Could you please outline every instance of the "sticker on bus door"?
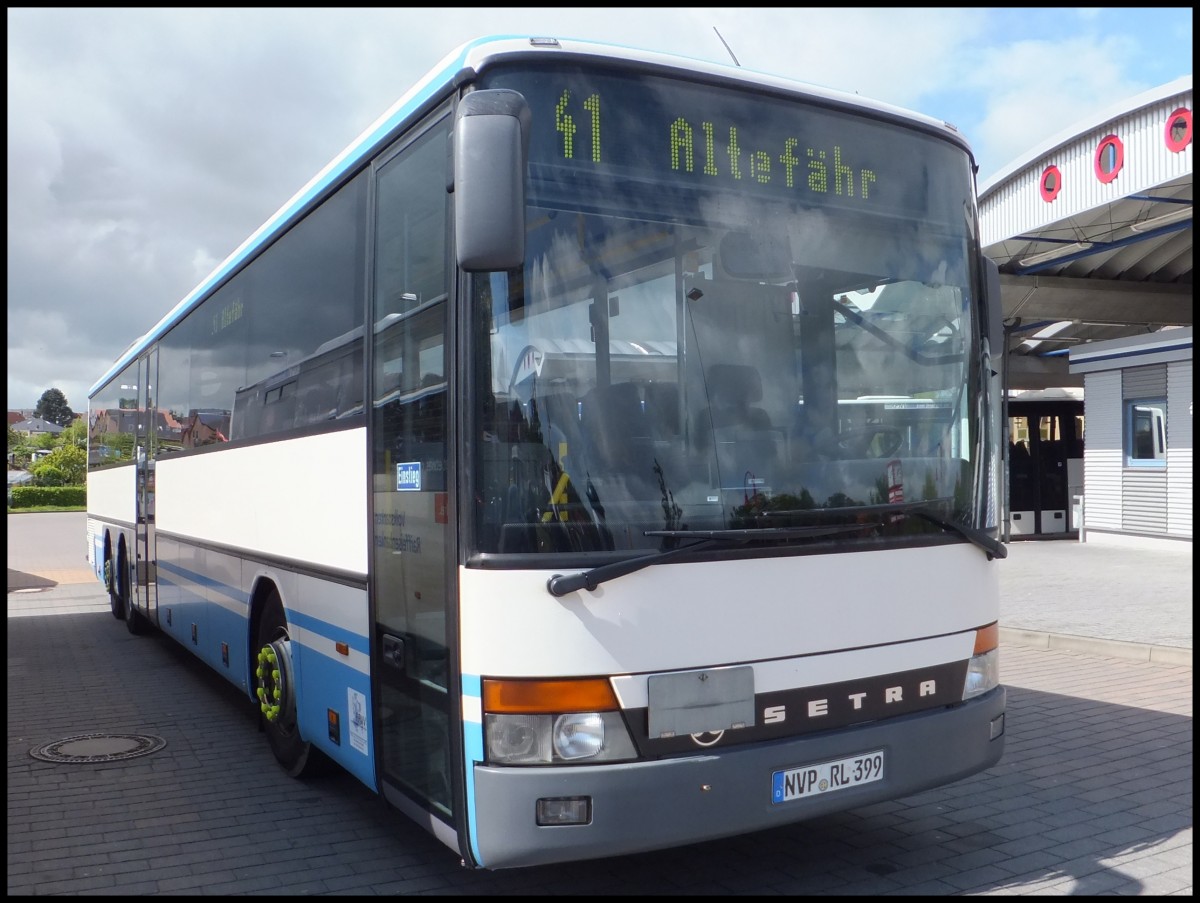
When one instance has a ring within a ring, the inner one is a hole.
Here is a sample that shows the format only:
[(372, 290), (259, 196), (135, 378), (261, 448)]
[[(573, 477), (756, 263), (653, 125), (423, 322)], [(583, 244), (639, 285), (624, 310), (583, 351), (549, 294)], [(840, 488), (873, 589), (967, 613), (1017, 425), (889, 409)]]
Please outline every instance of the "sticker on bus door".
[(396, 491), (421, 491), (421, 462), (404, 462), (396, 464)]

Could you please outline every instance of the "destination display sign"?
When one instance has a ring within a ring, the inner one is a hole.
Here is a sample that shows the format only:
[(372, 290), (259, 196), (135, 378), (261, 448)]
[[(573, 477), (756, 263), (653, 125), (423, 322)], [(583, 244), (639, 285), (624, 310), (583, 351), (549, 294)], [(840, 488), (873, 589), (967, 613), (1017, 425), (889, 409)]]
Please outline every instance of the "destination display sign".
[(503, 87), (522, 92), (532, 112), (531, 161), (535, 172), (565, 168), (574, 173), (738, 193), (820, 207), (832, 206), (884, 213), (962, 227), (965, 210), (971, 210), (970, 158), (962, 147), (888, 120), (766, 93), (693, 83), (643, 73), (540, 68), (495, 70), (483, 82), (488, 87)]

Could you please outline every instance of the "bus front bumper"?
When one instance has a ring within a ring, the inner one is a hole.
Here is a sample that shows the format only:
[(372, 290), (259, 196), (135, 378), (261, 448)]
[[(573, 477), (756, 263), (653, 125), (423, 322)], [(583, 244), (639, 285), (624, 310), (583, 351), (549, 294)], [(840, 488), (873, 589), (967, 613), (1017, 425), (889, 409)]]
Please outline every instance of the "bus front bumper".
[[(476, 765), (474, 769), (475, 801), (471, 846), (477, 866), (490, 869), (537, 865), (635, 853), (738, 835), (909, 795), (973, 775), (996, 764), (1004, 752), (1005, 687), (1001, 686), (961, 705), (902, 716), (844, 729), (743, 746), (708, 747), (695, 755), (650, 761), (567, 767), (504, 767)], [(882, 779), (786, 802), (772, 802), (772, 777), (775, 773), (881, 750), (885, 756)], [(538, 799), (590, 798), (591, 821), (581, 825), (538, 826), (535, 816)]]

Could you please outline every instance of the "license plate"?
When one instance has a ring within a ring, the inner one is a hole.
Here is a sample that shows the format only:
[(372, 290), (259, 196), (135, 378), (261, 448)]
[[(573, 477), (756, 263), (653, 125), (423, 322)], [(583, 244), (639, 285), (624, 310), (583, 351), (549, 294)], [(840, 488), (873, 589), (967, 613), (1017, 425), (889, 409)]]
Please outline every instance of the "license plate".
[(878, 750), (841, 759), (822, 762), (772, 773), (772, 803), (778, 804), (871, 783), (882, 779), (884, 763), (884, 750)]

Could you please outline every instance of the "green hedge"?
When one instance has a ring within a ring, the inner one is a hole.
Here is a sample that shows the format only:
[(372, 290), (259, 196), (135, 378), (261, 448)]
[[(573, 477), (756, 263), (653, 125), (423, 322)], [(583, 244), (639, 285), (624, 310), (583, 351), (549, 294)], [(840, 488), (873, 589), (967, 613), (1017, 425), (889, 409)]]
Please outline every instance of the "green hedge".
[(35, 486), (21, 485), (12, 487), (10, 492), (11, 496), (10, 507), (17, 508), (29, 508), (45, 506), (59, 506), (64, 507), (73, 506), (86, 507), (86, 485), (62, 486)]

